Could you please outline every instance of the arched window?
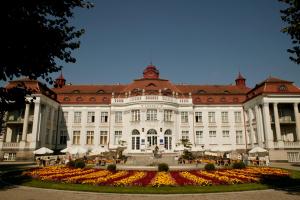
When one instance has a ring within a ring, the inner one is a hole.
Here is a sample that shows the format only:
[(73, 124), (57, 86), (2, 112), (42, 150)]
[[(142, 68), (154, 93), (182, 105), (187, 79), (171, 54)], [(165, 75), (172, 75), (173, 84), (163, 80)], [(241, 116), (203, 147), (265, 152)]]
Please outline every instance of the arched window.
[(132, 132), (132, 135), (140, 135), (140, 132), (136, 129), (135, 128)]
[(157, 144), (157, 131), (154, 129), (149, 129), (147, 133), (147, 145), (150, 146), (156, 146)]
[(157, 135), (157, 131), (154, 129), (149, 129), (147, 133), (149, 135)]
[(136, 129), (135, 128), (132, 132), (132, 145), (131, 143), (132, 147), (132, 150), (140, 150), (140, 134), (138, 130)]
[(167, 150), (171, 150), (172, 148), (172, 131), (169, 129), (167, 129), (164, 134), (164, 148)]
[(167, 129), (164, 134), (167, 135), (172, 135), (172, 131), (169, 129)]

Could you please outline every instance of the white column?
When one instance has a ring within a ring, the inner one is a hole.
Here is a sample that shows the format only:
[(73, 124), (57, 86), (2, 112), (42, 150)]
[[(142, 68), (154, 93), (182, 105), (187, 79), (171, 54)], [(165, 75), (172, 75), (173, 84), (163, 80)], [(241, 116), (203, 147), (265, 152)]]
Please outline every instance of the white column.
[(300, 141), (300, 115), (298, 111), (298, 103), (294, 103), (294, 111), (295, 117), (296, 127), (297, 141)]
[(26, 103), (24, 118), (23, 128), (22, 133), (22, 141), (26, 141), (26, 139), (28, 128), (29, 115), (30, 105), (29, 103)]
[(272, 146), (273, 146), (273, 135), (271, 127), (270, 113), (269, 110), (269, 103), (264, 103), (263, 106), (263, 118), (265, 130), (265, 139), (266, 147), (269, 148)]
[(253, 112), (251, 108), (248, 110), (248, 115), (250, 130), (250, 136), (251, 148), (255, 147), (254, 146), (254, 138), (253, 127), (252, 123), (253, 119)]
[(257, 131), (258, 139), (257, 137), (258, 141), (258, 144), (261, 148), (262, 146), (262, 141), (261, 137), (262, 139), (261, 135), (262, 137), (263, 128), (262, 126), (259, 112), (260, 112), (258, 105), (255, 105), (255, 111), (256, 121)]
[(282, 141), (281, 132), (280, 125), (279, 116), (278, 112), (277, 103), (275, 103), (273, 104), (274, 110), (275, 126), (277, 139), (277, 143), (279, 141)]
[(32, 133), (32, 141), (31, 141), (33, 145), (33, 146), (30, 147), (32, 148), (36, 148), (36, 144), (38, 140), (38, 136), (40, 133), (39, 125), (40, 123), (40, 104), (39, 100), (37, 100), (35, 101), (34, 112), (33, 122)]

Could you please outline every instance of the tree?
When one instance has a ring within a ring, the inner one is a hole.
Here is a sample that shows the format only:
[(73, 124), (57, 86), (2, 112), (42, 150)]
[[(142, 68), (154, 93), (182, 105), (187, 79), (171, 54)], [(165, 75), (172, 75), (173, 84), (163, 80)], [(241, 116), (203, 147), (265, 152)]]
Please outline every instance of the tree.
[[(78, 38), (84, 33), (83, 29), (76, 30), (74, 26), (70, 25), (69, 20), (73, 17), (75, 8), (88, 8), (93, 7), (91, 3), (84, 0), (8, 0), (0, 6), (0, 22), (2, 26), (1, 30), (0, 45), (1, 58), (0, 61), (0, 81), (12, 80), (23, 75), (34, 80), (40, 77), (50, 84), (53, 83), (50, 73), (60, 71), (62, 66), (58, 65), (57, 60), (68, 63), (73, 63), (77, 60), (71, 55), (72, 50), (79, 48), (80, 44)], [(15, 92), (12, 90), (8, 90), (0, 86), (0, 113), (4, 113), (12, 102), (18, 102), (19, 95), (14, 96)], [(24, 86), (25, 94), (28, 92)]]
[(289, 8), (288, 6), (286, 9), (280, 11), (282, 14), (281, 19), (289, 25), (285, 27), (280, 31), (289, 35), (290, 35), (292, 42), (294, 46), (290, 49), (286, 50), (291, 54), (292, 54), (289, 58), (294, 62), (298, 64), (300, 64), (300, 13), (300, 1), (298, 0), (278, 0), (281, 2), (288, 4)]

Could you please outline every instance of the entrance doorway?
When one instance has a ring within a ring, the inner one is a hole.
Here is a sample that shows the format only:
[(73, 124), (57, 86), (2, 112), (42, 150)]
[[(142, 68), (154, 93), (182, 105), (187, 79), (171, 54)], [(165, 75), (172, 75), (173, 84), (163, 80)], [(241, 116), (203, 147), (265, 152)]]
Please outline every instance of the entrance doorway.
[(155, 129), (149, 129), (147, 133), (147, 142), (149, 147), (154, 146), (158, 145), (157, 144), (157, 133)]

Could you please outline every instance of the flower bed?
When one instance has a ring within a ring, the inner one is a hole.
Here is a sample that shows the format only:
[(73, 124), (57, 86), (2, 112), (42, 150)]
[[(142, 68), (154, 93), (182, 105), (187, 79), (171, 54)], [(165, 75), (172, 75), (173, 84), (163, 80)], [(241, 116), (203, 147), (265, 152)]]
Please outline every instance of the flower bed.
[(113, 172), (101, 169), (78, 169), (63, 167), (47, 167), (43, 168), (36, 168), (25, 172), (24, 175), (30, 176), (34, 179), (37, 179), (45, 181), (53, 181), (65, 183), (87, 184), (100, 185), (123, 186), (154, 186), (152, 187), (169, 186), (198, 185), (198, 186), (217, 185), (252, 183), (259, 183), (266, 176), (275, 178), (288, 177), (289, 173), (285, 170), (266, 167), (251, 167), (243, 169), (224, 169), (212, 171), (199, 170), (185, 171), (158, 172), (150, 171), (119, 171)]

